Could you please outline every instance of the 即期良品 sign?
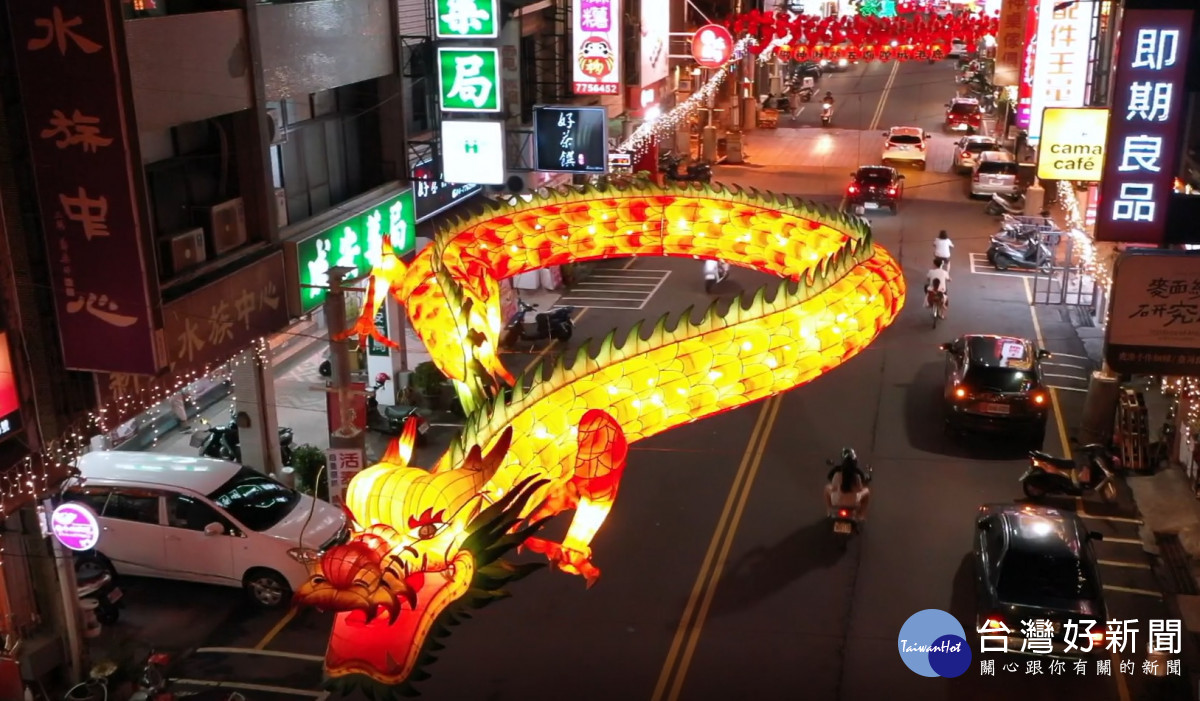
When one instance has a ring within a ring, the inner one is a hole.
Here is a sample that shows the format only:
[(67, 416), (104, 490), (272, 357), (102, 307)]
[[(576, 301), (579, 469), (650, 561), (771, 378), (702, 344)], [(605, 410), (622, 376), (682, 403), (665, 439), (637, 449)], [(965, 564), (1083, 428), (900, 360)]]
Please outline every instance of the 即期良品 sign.
[(390, 236), (393, 249), (399, 257), (415, 250), (416, 221), (412, 189), (406, 189), (346, 220), (296, 244), (297, 277), (299, 282), (300, 312), (307, 313), (324, 302), (329, 284), (329, 270), (334, 267), (346, 267), (352, 269), (345, 279), (354, 279), (366, 276), (379, 261), (385, 236)]
[(1164, 375), (1200, 375), (1200, 253), (1184, 251), (1150, 250), (1131, 250), (1122, 254), (1113, 269), (1112, 303), (1106, 338), (1105, 355), (1108, 363), (1116, 372)]

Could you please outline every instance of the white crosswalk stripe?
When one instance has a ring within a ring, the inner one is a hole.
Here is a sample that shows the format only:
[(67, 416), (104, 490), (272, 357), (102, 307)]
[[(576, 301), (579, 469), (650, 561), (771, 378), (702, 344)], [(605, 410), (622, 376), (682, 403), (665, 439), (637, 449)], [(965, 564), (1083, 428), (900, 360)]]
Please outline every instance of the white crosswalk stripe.
[(556, 302), (556, 306), (592, 307), (607, 309), (641, 310), (670, 275), (671, 271), (639, 268), (624, 269), (602, 268), (593, 273), (582, 282), (576, 284)]

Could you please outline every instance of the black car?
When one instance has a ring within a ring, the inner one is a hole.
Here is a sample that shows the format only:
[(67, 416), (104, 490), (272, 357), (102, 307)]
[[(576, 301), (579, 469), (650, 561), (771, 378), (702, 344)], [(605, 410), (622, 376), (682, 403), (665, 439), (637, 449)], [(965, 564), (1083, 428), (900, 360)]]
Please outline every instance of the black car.
[(896, 169), (888, 166), (873, 165), (861, 166), (849, 175), (853, 178), (846, 191), (846, 207), (853, 210), (879, 209), (884, 208), (890, 209), (893, 214), (897, 212), (899, 199), (902, 199), (904, 175), (898, 173)]
[(1048, 352), (1038, 348), (1029, 340), (1015, 337), (988, 335), (966, 335), (940, 347), (946, 352), (945, 373), (945, 419), (947, 428), (954, 431), (971, 430), (1006, 432), (1017, 431), (1028, 433), (1039, 446), (1044, 439), (1050, 404), (1049, 394), (1042, 381), (1040, 361), (1051, 356)]
[(977, 600), (975, 628), (983, 650), (1015, 653), (1067, 655), (1075, 657), (1102, 653), (1108, 618), (1092, 540), (1102, 540), (1102, 535), (1088, 531), (1080, 518), (1072, 512), (1025, 504), (984, 504), (977, 515), (974, 555)]
[(803, 61), (795, 62), (791, 70), (791, 74), (797, 82), (801, 81), (804, 77), (810, 77), (819, 82), (823, 72), (821, 65), (815, 61), (807, 60)]

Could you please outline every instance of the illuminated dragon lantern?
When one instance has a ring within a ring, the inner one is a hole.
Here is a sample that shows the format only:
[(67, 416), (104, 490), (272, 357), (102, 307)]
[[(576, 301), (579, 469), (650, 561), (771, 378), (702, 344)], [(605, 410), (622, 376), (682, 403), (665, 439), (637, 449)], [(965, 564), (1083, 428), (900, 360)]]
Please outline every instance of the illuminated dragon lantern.
[[(864, 349), (898, 314), (906, 294), (902, 270), (887, 252), (873, 244), (866, 222), (819, 205), (777, 195), (697, 184), (664, 188), (647, 183), (623, 188), (572, 187), (516, 197), (466, 221), (450, 224), (407, 266), (389, 252), (373, 272), (363, 313), (352, 334), (375, 335), (373, 320), (385, 288), (399, 300), (438, 367), (452, 380), (469, 415), (461, 434), (430, 472), (409, 465), (416, 427), (410, 424), (381, 461), (358, 474), (349, 485), (346, 503), (356, 522), (350, 541), (321, 553), (295, 603), (337, 612), (326, 657), (326, 670), (333, 688), (359, 687), (376, 699), (411, 693), (448, 629), (470, 610), (507, 595), (503, 587), (533, 571), (541, 563), (515, 564), (503, 558), (519, 546), (544, 555), (561, 570), (582, 575), (590, 585), (599, 577), (588, 546), (615, 502), (629, 444), (677, 426), (757, 401), (813, 380)], [(497, 344), (503, 325), (499, 281), (523, 272), (574, 262), (632, 256), (675, 256), (722, 260), (784, 278), (772, 298), (761, 288), (750, 301), (736, 300), (721, 314), (716, 303), (696, 322), (689, 308), (671, 325), (665, 315), (645, 334), (640, 321), (621, 341), (611, 332), (593, 356), (584, 345), (572, 359), (560, 357), (547, 377), (541, 366), (513, 379), (498, 359)], [(568, 511), (575, 513), (561, 544), (537, 536), (544, 520)]]

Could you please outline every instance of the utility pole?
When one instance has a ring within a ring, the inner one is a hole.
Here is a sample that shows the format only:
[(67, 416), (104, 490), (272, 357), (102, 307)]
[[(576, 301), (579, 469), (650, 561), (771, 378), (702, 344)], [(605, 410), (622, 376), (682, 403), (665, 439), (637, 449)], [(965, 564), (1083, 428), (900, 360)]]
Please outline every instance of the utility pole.
[(331, 383), (327, 391), (337, 393), (338, 417), (331, 417), (330, 449), (354, 449), (365, 452), (365, 432), (356, 427), (352, 400), (355, 394), (351, 387), (351, 377), (349, 345), (345, 340), (335, 341), (335, 337), (347, 330), (346, 307), (346, 290), (343, 279), (353, 269), (339, 266), (328, 269), (329, 286), (324, 305), (325, 316), (330, 339)]

